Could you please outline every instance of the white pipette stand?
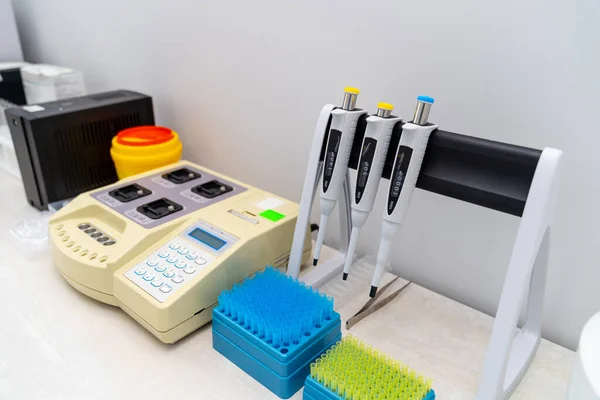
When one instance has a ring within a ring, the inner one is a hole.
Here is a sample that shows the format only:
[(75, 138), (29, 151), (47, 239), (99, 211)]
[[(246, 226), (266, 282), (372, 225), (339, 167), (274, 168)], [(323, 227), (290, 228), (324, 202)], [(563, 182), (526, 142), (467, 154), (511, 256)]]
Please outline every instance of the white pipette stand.
[[(505, 210), (511, 207), (503, 205), (478, 204), (521, 216), (520, 222), (510, 260), (477, 393), (476, 400), (494, 400), (507, 399), (513, 392), (525, 374), (532, 361), (541, 339), (541, 324), (552, 223), (557, 197), (557, 177), (562, 151), (546, 147), (541, 153), (529, 186), (522, 214)], [(310, 212), (322, 169), (322, 163), (319, 159), (331, 111), (334, 106), (328, 105), (322, 109), (316, 129), (307, 171), (295, 235), (288, 268), (288, 274), (297, 278), (300, 271), (303, 238), (309, 223)], [(339, 199), (340, 225), (340, 247), (336, 255), (304, 274), (300, 279), (307, 284), (318, 288), (335, 276), (341, 276), (350, 236), (351, 218), (349, 184), (348, 175), (344, 184), (343, 194)], [(518, 154), (526, 149), (508, 145), (446, 132), (437, 131), (447, 141), (455, 137), (457, 145), (473, 148), (481, 147), (484, 154), (513, 151)], [(416, 187), (464, 200), (464, 196), (448, 194), (436, 186), (434, 178)], [(526, 306), (526, 319), (522, 328), (517, 331), (520, 312)], [(429, 146), (444, 148), (444, 143), (436, 144), (433, 132)], [(427, 174), (427, 159), (420, 175)]]

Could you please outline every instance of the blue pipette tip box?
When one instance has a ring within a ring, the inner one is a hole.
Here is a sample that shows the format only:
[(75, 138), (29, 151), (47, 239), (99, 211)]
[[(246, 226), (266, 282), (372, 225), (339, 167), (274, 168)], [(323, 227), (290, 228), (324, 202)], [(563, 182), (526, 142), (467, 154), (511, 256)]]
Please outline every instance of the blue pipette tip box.
[[(344, 400), (346, 397), (341, 397), (328, 389), (314, 379), (309, 376), (306, 381), (302, 399), (305, 400)], [(432, 389), (426, 395), (423, 400), (435, 400), (436, 396), (434, 390)]]
[(219, 296), (219, 303), (213, 312), (213, 348), (274, 393), (281, 398), (289, 398), (301, 388), (310, 372), (310, 364), (337, 342), (341, 337), (340, 315), (333, 310), (333, 299), (270, 267), (266, 269), (245, 280)]
[(424, 96), (422, 95), (417, 97), (417, 101), (419, 101), (433, 104), (435, 99), (429, 96)]

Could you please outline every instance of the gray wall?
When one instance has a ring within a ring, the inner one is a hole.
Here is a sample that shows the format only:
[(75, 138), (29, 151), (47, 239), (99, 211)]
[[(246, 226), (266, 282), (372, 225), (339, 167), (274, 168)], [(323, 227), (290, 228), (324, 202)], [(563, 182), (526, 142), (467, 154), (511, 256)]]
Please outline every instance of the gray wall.
[[(393, 102), (399, 115), (410, 117), (418, 94), (426, 94), (437, 98), (430, 118), (444, 129), (538, 148), (550, 146), (565, 150), (561, 197), (548, 277), (544, 329), (544, 336), (573, 349), (584, 321), (600, 308), (598, 255), (600, 248), (598, 201), (600, 160), (600, 136), (594, 122), (600, 108), (600, 3), (596, 0), (536, 0), (524, 1), (434, 0), (417, 2), (383, 1), (224, 1), (220, 2), (137, 0), (15, 0), (14, 4), (27, 60), (60, 64), (83, 70), (90, 91), (123, 88), (138, 90), (154, 96), (158, 122), (180, 131), (186, 146), (184, 157), (294, 200), (299, 200), (314, 125), (322, 104), (340, 102), (344, 85), (355, 85), (362, 90), (357, 104), (374, 112), (377, 101)], [(519, 220), (421, 191), (414, 198), (411, 211), (393, 254), (394, 264), (403, 276), (490, 314), (494, 314)], [(377, 207), (361, 236), (360, 254), (375, 253), (382, 208)], [(326, 242), (336, 244), (336, 230), (331, 226)]]
[(12, 7), (11, 0), (0, 0), (0, 62), (23, 61), (23, 56), (20, 44), (16, 25)]

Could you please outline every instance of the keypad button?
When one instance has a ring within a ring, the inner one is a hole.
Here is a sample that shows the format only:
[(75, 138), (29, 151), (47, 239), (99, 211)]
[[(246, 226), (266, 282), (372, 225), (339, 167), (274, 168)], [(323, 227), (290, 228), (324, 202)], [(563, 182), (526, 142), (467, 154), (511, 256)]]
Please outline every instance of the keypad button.
[(90, 228), (90, 224), (85, 223), (78, 225), (78, 228), (82, 230), (86, 230), (86, 229)]
[(165, 271), (166, 269), (166, 267), (164, 263), (161, 263), (154, 268), (157, 272), (161, 273)]
[(186, 255), (189, 251), (186, 247), (183, 247), (178, 250), (178, 253), (182, 255)]
[(176, 256), (172, 256), (168, 258), (167, 257), (167, 262), (172, 263), (173, 263), (177, 262), (178, 258)]
[(153, 267), (157, 265), (158, 265), (158, 260), (155, 258), (153, 258), (149, 260), (148, 259), (147, 264), (148, 266)]
[(173, 242), (175, 243), (172, 243), (168, 246), (173, 250), (177, 250), (182, 246), (177, 242)]
[(174, 277), (173, 276), (172, 281), (176, 283), (180, 283), (184, 281), (184, 280), (183, 276), (179, 275), (178, 275)]
[(116, 242), (112, 240), (110, 241), (106, 242), (105, 241), (104, 246), (111, 246), (115, 244)]
[(151, 284), (153, 285), (151, 286), (158, 287), (162, 286), (163, 282), (160, 278), (153, 280)]
[(175, 265), (175, 267), (179, 268), (180, 269), (186, 268), (188, 264), (182, 261), (178, 261)]
[(147, 273), (145, 272), (147, 272), (145, 268), (141, 267), (139, 268), (134, 271), (136, 275), (141, 276), (145, 274)]
[(201, 257), (200, 257), (195, 260), (195, 263), (199, 265), (203, 265), (207, 263), (207, 260), (205, 258)]
[(97, 238), (103, 235), (103, 233), (101, 232), (94, 232), (96, 233), (92, 233), (90, 236), (93, 238)]
[(163, 277), (164, 276), (168, 278), (172, 278), (175, 274), (175, 270), (171, 268), (172, 269), (170, 269), (163, 273)]
[(168, 258), (170, 255), (171, 254), (167, 251), (161, 251), (159, 254), (158, 252), (158, 256), (162, 258)]
[(104, 236), (97, 239), (97, 241), (101, 243), (107, 242), (109, 239), (109, 237)]
[(188, 274), (193, 274), (196, 270), (196, 269), (192, 267), (188, 267), (183, 270), (183, 271)]
[(149, 273), (149, 274), (144, 275), (143, 278), (146, 281), (152, 281), (154, 279), (154, 275), (153, 275)]
[(186, 258), (190, 260), (194, 260), (198, 257), (196, 253), (192, 252), (190, 252), (190, 253), (186, 255)]
[(169, 285), (167, 284), (160, 286), (160, 291), (164, 293), (169, 293), (172, 289), (173, 288)]

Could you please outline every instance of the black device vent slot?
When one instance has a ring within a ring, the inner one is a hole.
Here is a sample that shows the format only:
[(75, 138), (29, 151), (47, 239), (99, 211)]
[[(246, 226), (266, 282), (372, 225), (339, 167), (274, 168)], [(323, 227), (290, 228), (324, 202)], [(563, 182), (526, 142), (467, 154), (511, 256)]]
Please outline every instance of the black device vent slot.
[[(34, 155), (32, 152), (33, 149), (30, 140), (29, 135), (25, 132), (21, 133), (25, 143), (27, 152), (27, 159), (32, 169), (26, 168), (26, 172), (21, 170), (24, 177), (30, 173), (33, 177), (36, 189), (35, 194), (35, 199), (33, 199), (28, 194), (28, 200), (31, 206), (35, 207), (44, 200), (41, 199), (40, 180), (43, 179), (37, 171), (33, 164)], [(24, 129), (24, 122), (22, 119), (15, 124), (15, 118), (13, 115), (13, 124), (18, 125)], [(7, 114), (5, 114), (8, 120), (9, 119)]]
[(65, 189), (69, 195), (73, 196), (86, 191), (112, 183), (117, 180), (114, 165), (110, 156), (111, 139), (120, 131), (127, 128), (140, 125), (141, 117), (139, 113), (131, 113), (104, 120), (94, 121), (57, 130), (54, 135), (58, 149), (61, 155), (59, 162), (64, 180)]
[(98, 94), (94, 95), (90, 95), (89, 98), (93, 100), (99, 101), (117, 98), (124, 97), (125, 97), (125, 93), (117, 91), (118, 92), (111, 92)]

